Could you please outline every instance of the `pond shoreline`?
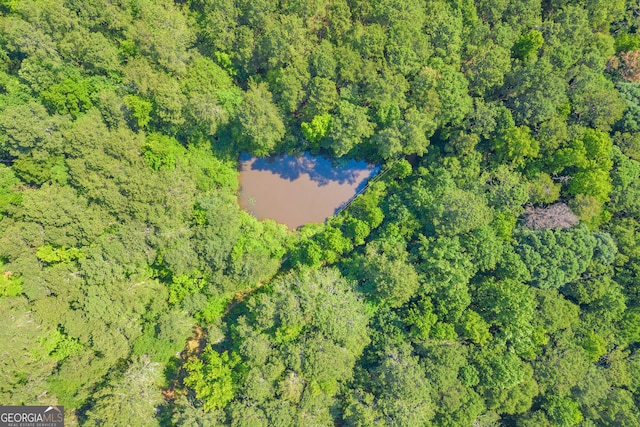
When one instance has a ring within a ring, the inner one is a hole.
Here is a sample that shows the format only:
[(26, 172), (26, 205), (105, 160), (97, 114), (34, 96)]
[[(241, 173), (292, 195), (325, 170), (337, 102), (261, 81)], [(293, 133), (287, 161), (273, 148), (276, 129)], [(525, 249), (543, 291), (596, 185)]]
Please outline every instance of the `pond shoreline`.
[(361, 161), (351, 160), (337, 164), (328, 158), (305, 153), (299, 156), (280, 155), (268, 158), (260, 158), (242, 155), (239, 160), (239, 172), (240, 192), (238, 200), (241, 208), (260, 219), (270, 219), (286, 225), (292, 230), (307, 223), (322, 222), (334, 214), (360, 190), (366, 186), (367, 181), (379, 171), (380, 167)]

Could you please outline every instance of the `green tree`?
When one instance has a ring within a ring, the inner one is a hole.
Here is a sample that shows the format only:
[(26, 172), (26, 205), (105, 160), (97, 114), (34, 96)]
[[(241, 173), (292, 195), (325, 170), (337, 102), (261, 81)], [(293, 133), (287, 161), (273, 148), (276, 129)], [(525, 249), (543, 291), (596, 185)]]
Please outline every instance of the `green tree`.
[(186, 385), (194, 389), (197, 398), (202, 401), (206, 411), (211, 411), (217, 408), (221, 408), (227, 405), (234, 397), (234, 383), (232, 375), (232, 371), (234, 367), (238, 362), (237, 357), (231, 356), (226, 352), (221, 354), (209, 347), (203, 353), (200, 359), (195, 359), (186, 363), (184, 367), (188, 374), (184, 381)]
[(521, 356), (530, 358), (534, 356), (537, 345), (537, 333), (532, 324), (536, 307), (534, 295), (530, 288), (516, 281), (507, 279), (500, 282), (487, 281), (478, 286), (475, 292), (475, 309), (496, 331), (496, 335), (506, 342), (508, 346)]
[(514, 353), (495, 348), (491, 350), (484, 348), (482, 352), (477, 353), (474, 358), (479, 375), (480, 381), (478, 387), (480, 393), (485, 397), (488, 407), (499, 413), (516, 414), (523, 413), (531, 407), (532, 401), (538, 392), (538, 387), (533, 375), (533, 370), (530, 365), (524, 362)]
[(0, 215), (6, 213), (8, 208), (9, 208), (13, 205), (18, 205), (21, 201), (22, 195), (15, 190), (20, 181), (16, 177), (13, 169), (4, 165), (0, 165)]
[(544, 39), (542, 33), (537, 30), (530, 30), (529, 32), (520, 37), (513, 47), (513, 53), (514, 57), (523, 61), (528, 62), (535, 60), (539, 49), (544, 45)]
[(588, 233), (584, 227), (571, 230), (543, 230), (539, 231), (521, 230), (516, 237), (518, 241), (516, 251), (521, 257), (531, 274), (531, 279), (530, 283), (543, 289), (557, 288), (576, 278), (580, 274), (585, 271), (591, 261), (596, 243), (595, 238)]
[(279, 111), (273, 103), (272, 97), (266, 84), (251, 82), (242, 103), (238, 108), (236, 119), (237, 123), (235, 129), (239, 147), (259, 156), (265, 156), (273, 152), (285, 134), (285, 128)]
[(342, 157), (360, 144), (364, 138), (370, 137), (373, 133), (375, 125), (369, 121), (366, 108), (352, 104), (346, 101), (338, 101), (337, 114), (333, 116), (328, 134), (323, 146), (329, 149), (334, 153), (336, 157)]
[(305, 138), (314, 145), (318, 145), (321, 140), (326, 137), (330, 128), (332, 116), (327, 113), (326, 114), (318, 115), (314, 117), (310, 122), (302, 122), (301, 125), (302, 132)]
[(159, 364), (151, 362), (148, 358), (142, 357), (131, 364), (121, 378), (115, 379), (106, 387), (94, 395), (97, 403), (88, 411), (86, 425), (97, 426), (108, 424), (122, 425), (159, 426), (158, 421), (155, 417), (156, 407), (164, 401), (160, 391), (161, 373)]
[(500, 210), (508, 211), (517, 215), (521, 212), (522, 206), (528, 201), (529, 197), (526, 184), (523, 180), (521, 175), (516, 172), (511, 171), (508, 167), (501, 165), (487, 177), (487, 187), (490, 205)]
[(469, 279), (477, 272), (470, 259), (469, 255), (465, 253), (460, 244), (459, 238), (455, 237), (451, 238), (443, 237), (436, 239), (429, 239), (421, 235), (418, 239), (417, 253), (419, 262), (417, 270), (422, 274), (427, 287), (434, 290), (438, 297), (434, 302), (435, 312), (442, 320), (457, 321), (471, 301), (468, 286)]
[(588, 196), (592, 196), (601, 202), (606, 202), (612, 189), (611, 178), (607, 172), (599, 169), (588, 169), (576, 173), (572, 178), (569, 187), (570, 194), (576, 195), (580, 194)]
[(126, 26), (126, 35), (135, 42), (137, 47), (143, 55), (147, 56), (171, 73), (182, 74), (189, 56), (188, 50), (195, 38), (194, 27), (187, 16), (183, 13), (170, 1), (153, 2), (149, 1), (141, 1), (134, 4), (135, 18), (130, 26)]
[(612, 83), (602, 75), (584, 67), (580, 67), (574, 79), (570, 93), (573, 115), (578, 123), (596, 128), (602, 130), (609, 130), (611, 125), (622, 117), (625, 107), (623, 102), (620, 96), (614, 88)]
[(563, 75), (555, 70), (549, 59), (542, 57), (533, 64), (515, 64), (511, 72), (506, 75), (505, 82), (501, 90), (507, 98), (506, 105), (511, 111), (517, 125), (526, 125), (532, 127), (548, 120), (565, 110), (570, 102), (567, 96), (567, 84)]
[(54, 112), (61, 114), (69, 114), (76, 119), (80, 113), (85, 111), (92, 107), (90, 96), (93, 91), (90, 82), (86, 79), (75, 77), (69, 77), (58, 83), (53, 85), (47, 90), (41, 93), (41, 95), (46, 105)]
[(149, 123), (151, 119), (150, 114), (152, 110), (153, 106), (151, 102), (145, 100), (135, 95), (128, 95), (124, 98), (124, 102), (130, 112), (131, 118), (135, 120), (133, 123), (137, 128), (145, 128)]
[(434, 407), (432, 394), (423, 370), (418, 363), (417, 358), (409, 353), (407, 347), (386, 349), (379, 363), (371, 372), (370, 392), (357, 390), (345, 412), (345, 420), (350, 425), (382, 425), (382, 420), (392, 425), (420, 425), (430, 422), (434, 414)]
[(500, 163), (510, 163), (516, 166), (522, 166), (527, 159), (537, 157), (539, 152), (539, 145), (537, 141), (531, 137), (529, 128), (525, 126), (509, 128), (504, 134), (493, 142), (493, 146), (496, 151), (497, 156)]
[(550, 175), (543, 173), (538, 173), (534, 178), (529, 181), (529, 198), (532, 203), (549, 204), (554, 202), (560, 197), (561, 185), (554, 182)]
[(485, 345), (491, 337), (489, 330), (489, 326), (480, 315), (472, 310), (469, 310), (464, 313), (460, 327), (460, 335), (481, 346)]
[(583, 419), (582, 413), (580, 411), (577, 403), (567, 398), (550, 397), (545, 404), (544, 408), (553, 424), (558, 426), (569, 427), (579, 424)]
[[(28, 308), (28, 300), (22, 296), (3, 295), (0, 299), (0, 311), (9, 318), (13, 317), (11, 326), (2, 329), (2, 341), (6, 344), (6, 354), (1, 363), (2, 369), (2, 384), (0, 388), (0, 398), (7, 402), (18, 402), (26, 404), (44, 404), (42, 393), (48, 389), (46, 379), (55, 368), (57, 363), (54, 359), (49, 357), (43, 342), (51, 330), (47, 324), (42, 324)], [(34, 329), (33, 324), (41, 326)], [(6, 271), (3, 272), (1, 277), (5, 277)]]
[(308, 98), (302, 112), (303, 116), (309, 119), (326, 114), (332, 110), (338, 101), (338, 95), (335, 82), (329, 79), (321, 77), (313, 77), (309, 83)]
[(364, 254), (356, 258), (358, 276), (363, 282), (364, 289), (375, 299), (394, 307), (400, 306), (411, 298), (416, 292), (420, 286), (419, 277), (414, 268), (408, 261), (408, 254), (401, 244), (376, 242), (367, 243)]

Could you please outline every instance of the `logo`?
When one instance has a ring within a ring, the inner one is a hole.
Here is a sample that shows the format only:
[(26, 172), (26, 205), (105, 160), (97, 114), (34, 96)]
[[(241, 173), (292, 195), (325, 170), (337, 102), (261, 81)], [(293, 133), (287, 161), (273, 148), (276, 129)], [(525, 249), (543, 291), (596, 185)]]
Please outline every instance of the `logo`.
[(0, 406), (0, 427), (64, 427), (64, 407), (60, 406)]

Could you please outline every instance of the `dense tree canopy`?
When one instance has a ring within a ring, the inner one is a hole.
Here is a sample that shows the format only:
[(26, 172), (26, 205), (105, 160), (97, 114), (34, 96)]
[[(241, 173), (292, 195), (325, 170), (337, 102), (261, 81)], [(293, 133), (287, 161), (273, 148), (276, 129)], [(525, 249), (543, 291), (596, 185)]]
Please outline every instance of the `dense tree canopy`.
[[(579, 426), (638, 426), (640, 417), (640, 19), (634, 2), (383, 0), (184, 0), (0, 0), (0, 310), (4, 324), (0, 331), (0, 405), (64, 405), (70, 422), (83, 426)], [(325, 222), (291, 230), (271, 220), (260, 221), (238, 207), (237, 161), (242, 151), (261, 156), (306, 151), (340, 160), (357, 158), (381, 165), (381, 172), (351, 204)]]

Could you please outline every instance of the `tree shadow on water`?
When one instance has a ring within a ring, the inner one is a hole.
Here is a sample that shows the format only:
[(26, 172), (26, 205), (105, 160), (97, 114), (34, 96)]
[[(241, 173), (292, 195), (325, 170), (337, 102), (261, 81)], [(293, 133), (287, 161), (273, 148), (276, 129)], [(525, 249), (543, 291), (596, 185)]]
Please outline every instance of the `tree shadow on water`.
[(300, 178), (304, 174), (308, 175), (312, 181), (317, 182), (319, 186), (323, 186), (333, 182), (353, 184), (357, 182), (363, 172), (373, 169), (370, 165), (365, 162), (352, 160), (340, 165), (335, 165), (328, 159), (319, 156), (315, 156), (305, 153), (304, 155), (297, 157), (287, 155), (267, 158), (253, 158), (249, 155), (243, 154), (240, 158), (243, 169), (247, 167), (247, 163), (251, 162), (248, 167), (252, 170), (263, 171), (268, 171), (290, 181), (294, 181)]

